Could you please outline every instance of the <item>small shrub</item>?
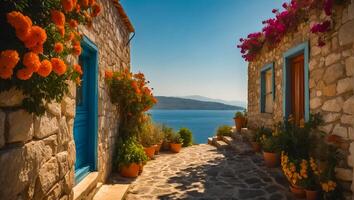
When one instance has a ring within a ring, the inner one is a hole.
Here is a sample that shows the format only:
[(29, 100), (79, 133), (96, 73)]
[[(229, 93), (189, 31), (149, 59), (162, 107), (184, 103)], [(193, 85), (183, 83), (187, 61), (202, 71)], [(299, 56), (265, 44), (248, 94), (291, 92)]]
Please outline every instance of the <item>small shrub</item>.
[(152, 120), (148, 120), (141, 125), (139, 133), (138, 132), (139, 142), (145, 147), (149, 147), (155, 144), (156, 144), (156, 142), (154, 136), (154, 127), (152, 122), (150, 121)]
[(218, 126), (217, 132), (217, 136), (231, 136), (232, 132), (232, 127), (227, 125), (223, 125), (219, 127)]
[(163, 141), (166, 142), (170, 142), (172, 138), (173, 134), (174, 136), (174, 132), (173, 128), (166, 126), (168, 125), (163, 124), (162, 127), (163, 137)]
[(240, 118), (244, 117), (244, 113), (237, 111), (239, 112), (236, 112), (234, 117), (237, 118), (242, 117)]
[(181, 128), (178, 133), (181, 137), (183, 140), (183, 145), (184, 147), (191, 146), (193, 143), (193, 138), (191, 130), (190, 130), (187, 128)]
[(132, 163), (138, 163), (136, 164), (144, 163), (147, 161), (147, 157), (143, 149), (142, 145), (139, 144), (135, 139), (130, 137), (131, 138), (122, 139), (118, 140), (117, 146), (117, 150), (116, 163), (119, 168), (128, 165)]
[(172, 135), (171, 140), (170, 142), (176, 144), (182, 144), (183, 142), (183, 140), (180, 135), (175, 133), (175, 134)]

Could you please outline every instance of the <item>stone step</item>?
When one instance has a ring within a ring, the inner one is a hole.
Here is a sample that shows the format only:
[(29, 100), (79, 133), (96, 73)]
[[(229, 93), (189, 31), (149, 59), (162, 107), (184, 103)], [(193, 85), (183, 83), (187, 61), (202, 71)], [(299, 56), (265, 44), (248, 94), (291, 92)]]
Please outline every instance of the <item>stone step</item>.
[(233, 142), (233, 138), (228, 136), (223, 136), (222, 139), (223, 137), (223, 141), (229, 145)]
[(229, 145), (223, 141), (221, 140), (215, 140), (217, 141), (213, 144), (219, 149), (225, 149), (229, 147)]
[(126, 194), (129, 188), (130, 184), (104, 184), (99, 190), (94, 197), (93, 200), (122, 200)]

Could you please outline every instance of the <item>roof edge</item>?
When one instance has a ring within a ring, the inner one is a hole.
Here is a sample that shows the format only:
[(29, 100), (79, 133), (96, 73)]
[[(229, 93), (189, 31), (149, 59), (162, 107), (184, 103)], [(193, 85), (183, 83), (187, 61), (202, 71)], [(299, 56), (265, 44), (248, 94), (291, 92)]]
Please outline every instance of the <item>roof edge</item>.
[(118, 12), (122, 18), (123, 21), (129, 32), (135, 32), (135, 30), (129, 18), (124, 9), (119, 1), (120, 0), (112, 0), (115, 7), (117, 8)]

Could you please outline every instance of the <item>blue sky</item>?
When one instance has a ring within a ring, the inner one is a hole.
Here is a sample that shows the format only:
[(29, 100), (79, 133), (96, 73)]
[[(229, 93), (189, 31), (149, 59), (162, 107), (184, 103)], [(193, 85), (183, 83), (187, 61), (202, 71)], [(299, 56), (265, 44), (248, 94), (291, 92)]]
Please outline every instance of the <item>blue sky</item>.
[(272, 8), (281, 8), (282, 0), (120, 0), (136, 29), (136, 35), (132, 41), (131, 51), (132, 67), (133, 71), (143, 71), (151, 82), (155, 95), (176, 96), (199, 95), (227, 100), (247, 100), (247, 64), (242, 58), (236, 44), (239, 38), (246, 36), (250, 33), (261, 30), (263, 20), (273, 16), (271, 12)]

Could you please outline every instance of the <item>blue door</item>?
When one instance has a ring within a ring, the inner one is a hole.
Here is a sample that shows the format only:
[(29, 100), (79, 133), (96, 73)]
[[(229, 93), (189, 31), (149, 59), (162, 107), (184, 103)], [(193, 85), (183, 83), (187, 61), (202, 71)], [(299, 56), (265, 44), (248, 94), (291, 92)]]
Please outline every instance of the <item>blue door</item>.
[(75, 183), (79, 183), (89, 172), (96, 170), (97, 154), (97, 123), (98, 119), (97, 108), (98, 88), (97, 84), (98, 74), (98, 51), (96, 46), (88, 38), (84, 37), (81, 43), (82, 53), (79, 58), (79, 63), (82, 67), (83, 71), (81, 86), (77, 86), (76, 99), (76, 114), (74, 124), (74, 137), (76, 148), (75, 179)]

